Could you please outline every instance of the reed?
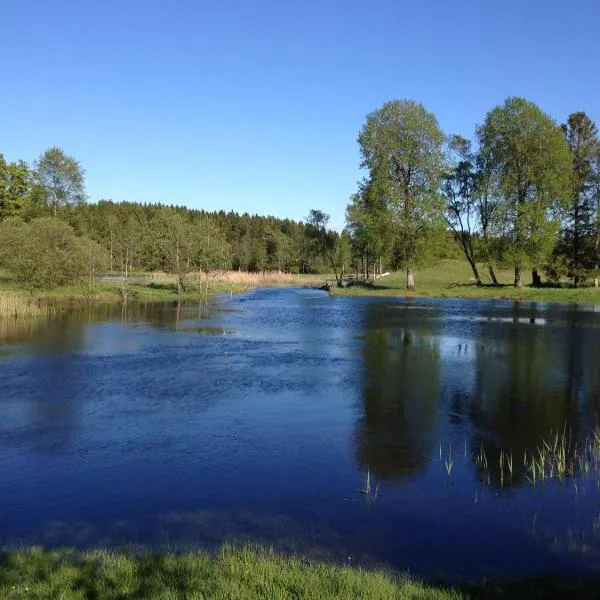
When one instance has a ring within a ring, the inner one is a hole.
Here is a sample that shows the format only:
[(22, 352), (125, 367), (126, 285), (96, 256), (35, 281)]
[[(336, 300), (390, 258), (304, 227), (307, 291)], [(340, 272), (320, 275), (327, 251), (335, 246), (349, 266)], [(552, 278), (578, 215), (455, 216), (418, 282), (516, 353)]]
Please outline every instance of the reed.
[[(208, 273), (202, 272), (192, 272), (187, 274), (188, 282), (205, 282), (207, 278), (213, 283), (227, 283), (245, 287), (267, 287), (271, 285), (285, 285), (296, 286), (313, 285), (317, 283), (321, 283), (326, 279), (326, 275), (298, 274), (277, 271), (249, 272), (233, 270), (229, 271), (217, 271)], [(176, 283), (177, 275), (160, 272), (154, 272), (147, 275), (137, 276), (133, 279), (149, 281), (156, 283)]]
[(364, 475), (364, 480), (363, 487), (357, 490), (364, 495), (366, 499), (367, 503), (372, 504), (376, 501), (379, 495), (380, 487), (379, 481), (373, 487), (372, 483), (372, 478), (370, 473), (370, 469), (368, 469)]
[(24, 295), (0, 292), (0, 318), (4, 319), (38, 317), (46, 315), (50, 312), (49, 307), (36, 298), (23, 296)]

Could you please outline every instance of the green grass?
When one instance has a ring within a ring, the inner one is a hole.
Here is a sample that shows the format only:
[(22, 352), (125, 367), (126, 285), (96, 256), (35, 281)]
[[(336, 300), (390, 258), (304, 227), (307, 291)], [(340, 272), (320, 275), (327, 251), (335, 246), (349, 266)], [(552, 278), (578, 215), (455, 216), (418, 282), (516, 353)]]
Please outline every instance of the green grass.
[(46, 550), (36, 547), (9, 552), (0, 557), (0, 597), (7, 600), (43, 599), (78, 600), (202, 599), (241, 600), (336, 600), (402, 600), (406, 599), (455, 600), (462, 598), (598, 598), (600, 593), (600, 581), (559, 578), (551, 576), (514, 581), (482, 581), (459, 584), (453, 587), (426, 584), (416, 579), (387, 570), (372, 570), (355, 566), (330, 564), (293, 556), (285, 556), (264, 548), (225, 545), (215, 554), (200, 552), (181, 554), (134, 554), (96, 550), (81, 553), (71, 550)]
[(261, 599), (354, 599), (358, 600), (393, 599), (452, 599), (462, 597), (458, 592), (428, 587), (415, 580), (384, 571), (372, 571), (354, 567), (319, 563), (296, 557), (285, 557), (264, 549), (225, 546), (215, 555), (202, 552), (182, 554), (136, 555), (98, 550), (81, 553), (70, 551), (50, 551), (35, 547), (5, 554), (0, 565), (0, 597), (9, 600), (36, 598), (69, 600), (92, 599), (216, 599), (246, 600)]
[[(546, 302), (594, 304), (600, 303), (600, 290), (592, 287), (583, 288), (559, 287), (541, 287), (535, 288), (527, 285), (520, 289), (512, 288), (513, 274), (512, 270), (496, 268), (496, 274), (501, 287), (486, 285), (489, 281), (485, 265), (480, 265), (480, 274), (485, 285), (478, 287), (475, 283), (469, 266), (466, 261), (454, 260), (444, 260), (435, 266), (415, 271), (416, 292), (406, 291), (406, 275), (404, 271), (395, 272), (388, 276), (378, 279), (371, 285), (361, 285), (335, 290), (335, 294), (344, 295), (352, 295), (438, 297), (479, 298), (491, 298)], [(524, 281), (528, 280), (530, 273), (524, 271)]]

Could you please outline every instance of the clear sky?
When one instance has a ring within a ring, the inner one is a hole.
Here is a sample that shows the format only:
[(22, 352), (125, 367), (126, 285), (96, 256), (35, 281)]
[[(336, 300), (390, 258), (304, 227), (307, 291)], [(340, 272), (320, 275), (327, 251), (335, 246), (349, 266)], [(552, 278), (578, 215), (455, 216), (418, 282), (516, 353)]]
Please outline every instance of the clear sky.
[(600, 0), (319, 0), (211, 0), (0, 0), (0, 150), (8, 160), (35, 160), (48, 146), (59, 145), (85, 167), (88, 198), (173, 203), (211, 210), (222, 209), (302, 219), (312, 207), (331, 213), (331, 225), (342, 227), (346, 203), (362, 175), (356, 138), (367, 114), (391, 99), (414, 98), (436, 114), (444, 131), (471, 136), (489, 109), (515, 94), (533, 101), (560, 122), (571, 112), (583, 110), (600, 123)]

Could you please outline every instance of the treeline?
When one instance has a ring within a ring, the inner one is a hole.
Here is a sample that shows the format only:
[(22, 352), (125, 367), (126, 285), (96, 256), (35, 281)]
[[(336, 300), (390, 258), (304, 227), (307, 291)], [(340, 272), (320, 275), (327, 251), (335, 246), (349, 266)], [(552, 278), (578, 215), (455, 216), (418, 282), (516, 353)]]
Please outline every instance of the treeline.
[(567, 277), (576, 286), (593, 279), (597, 287), (600, 273), (600, 146), (597, 127), (584, 112), (574, 112), (561, 126), (532, 102), (519, 98), (510, 98), (488, 113), (483, 124), (476, 128), (474, 141), (442, 132), (434, 115), (412, 100), (390, 101), (368, 116), (359, 136), (362, 164), (368, 173), (347, 208), (347, 222), (355, 250), (373, 271), (384, 265), (407, 268), (407, 288), (414, 288), (414, 268), (431, 259), (442, 232), (451, 232), (472, 270), (475, 281), (480, 285), (486, 281), (478, 266), (485, 264), (490, 283), (498, 285), (494, 265), (514, 268), (514, 286), (522, 287), (524, 269), (531, 269), (533, 285), (540, 285), (542, 271), (552, 285)]
[(178, 275), (178, 290), (185, 290), (187, 274), (191, 271), (202, 271), (207, 274), (226, 269), (253, 271), (275, 270), (284, 272), (311, 273), (330, 270), (323, 242), (328, 244), (340, 235), (323, 227), (326, 221), (306, 223), (266, 216), (197, 210), (184, 207), (102, 200), (97, 203), (86, 203), (84, 171), (76, 159), (65, 154), (61, 148), (49, 148), (31, 167), (23, 161), (8, 162), (0, 154), (0, 265), (12, 272), (22, 286), (34, 289), (48, 288), (88, 277), (91, 283), (98, 273), (118, 272), (128, 276), (133, 272), (161, 270)]
[[(164, 271), (177, 275), (178, 291), (185, 291), (187, 274), (200, 270), (208, 277), (221, 270), (231, 269), (254, 272), (275, 271), (302, 273), (334, 272), (339, 280), (348, 271), (362, 272), (361, 259), (348, 232), (337, 233), (328, 228), (329, 216), (318, 210), (311, 210), (305, 222), (224, 211), (210, 212), (172, 205), (148, 204), (102, 200), (97, 203), (86, 203), (84, 170), (76, 159), (65, 154), (61, 148), (49, 148), (31, 167), (23, 161), (7, 162), (0, 154), (0, 266), (10, 271), (21, 285), (30, 289), (49, 288), (86, 278), (92, 287), (97, 274), (117, 272), (127, 276), (135, 272)], [(441, 252), (452, 252), (448, 245), (451, 239), (447, 236)]]
[(83, 169), (77, 160), (56, 147), (46, 150), (34, 164), (6, 161), (0, 154), (0, 266), (10, 270), (25, 287), (49, 287), (86, 275), (91, 282), (99, 272), (165, 271), (177, 275), (178, 290), (185, 290), (187, 273), (200, 270), (207, 274), (228, 268), (249, 271), (275, 270), (299, 273), (333, 272), (339, 282), (348, 272), (368, 278), (389, 269), (406, 268), (408, 289), (415, 289), (415, 268), (461, 254), (470, 266), (476, 283), (498, 285), (495, 266), (514, 268), (514, 286), (522, 287), (524, 270), (530, 269), (533, 285), (542, 285), (542, 273), (550, 285), (569, 279), (575, 287), (600, 278), (600, 144), (596, 124), (583, 112), (574, 112), (560, 125), (533, 103), (520, 98), (510, 98), (487, 114), (483, 124), (476, 128), (473, 140), (442, 133), (435, 116), (412, 99), (388, 102), (368, 116), (358, 138), (366, 175), (346, 209), (347, 228), (339, 234), (328, 227), (329, 215), (312, 209), (304, 222), (231, 212), (208, 212), (184, 207), (107, 201), (87, 204)]

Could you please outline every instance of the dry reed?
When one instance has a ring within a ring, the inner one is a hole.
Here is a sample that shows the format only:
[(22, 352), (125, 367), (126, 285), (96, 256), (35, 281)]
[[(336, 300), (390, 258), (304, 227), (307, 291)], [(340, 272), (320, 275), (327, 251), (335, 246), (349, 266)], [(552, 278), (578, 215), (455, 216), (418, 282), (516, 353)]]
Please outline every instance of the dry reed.
[(24, 296), (17, 294), (8, 293), (4, 292), (0, 292), (0, 318), (6, 318), (38, 317), (48, 314), (48, 307), (41, 303), (39, 299)]

